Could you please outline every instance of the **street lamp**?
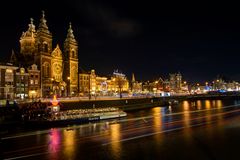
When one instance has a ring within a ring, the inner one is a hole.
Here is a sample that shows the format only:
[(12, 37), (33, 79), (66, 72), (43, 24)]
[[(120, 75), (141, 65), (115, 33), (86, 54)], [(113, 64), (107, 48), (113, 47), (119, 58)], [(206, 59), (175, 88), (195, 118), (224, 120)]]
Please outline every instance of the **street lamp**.
[(70, 77), (67, 77), (68, 82), (67, 89), (67, 98), (69, 96), (70, 88)]
[(89, 74), (89, 101), (91, 98), (91, 82), (90, 77), (91, 79), (91, 74)]

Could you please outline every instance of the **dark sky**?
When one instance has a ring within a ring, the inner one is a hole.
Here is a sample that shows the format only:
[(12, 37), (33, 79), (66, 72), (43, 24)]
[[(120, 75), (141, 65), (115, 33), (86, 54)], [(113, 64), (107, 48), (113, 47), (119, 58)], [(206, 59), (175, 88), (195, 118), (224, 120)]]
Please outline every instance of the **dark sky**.
[(31, 17), (35, 20), (34, 22), (37, 27), (41, 14), (41, 10), (45, 10), (47, 22), (49, 29), (52, 33), (54, 38), (54, 44), (59, 43), (61, 47), (66, 35), (69, 21), (71, 21), (73, 26), (75, 36), (79, 43), (79, 63), (80, 67), (86, 70), (94, 68), (99, 75), (108, 75), (112, 73), (114, 69), (119, 69), (129, 77), (133, 71), (138, 80), (154, 79), (158, 77), (167, 77), (168, 73), (181, 72), (186, 80), (191, 81), (205, 81), (211, 80), (218, 75), (223, 75), (231, 79), (240, 80), (240, 16), (237, 4), (215, 3), (210, 4), (202, 1), (198, 3), (157, 3), (157, 1), (132, 1), (128, 0), (114, 1), (85, 0), (67, 1), (52, 1), (48, 0), (34, 1), (14, 1), (8, 0), (5, 5), (1, 4), (0, 10), (1, 30), (0, 56), (1, 60), (5, 60), (10, 53), (12, 48), (17, 51), (19, 50), (18, 46), (20, 34), (26, 30)]

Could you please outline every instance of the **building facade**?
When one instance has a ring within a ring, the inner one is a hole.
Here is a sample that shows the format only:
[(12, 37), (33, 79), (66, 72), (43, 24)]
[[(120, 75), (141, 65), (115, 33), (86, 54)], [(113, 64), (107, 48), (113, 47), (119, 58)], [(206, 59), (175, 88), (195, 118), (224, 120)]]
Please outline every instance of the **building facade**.
[(28, 88), (29, 94), (28, 92), (29, 98), (33, 99), (40, 98), (41, 96), (41, 91), (40, 76), (40, 70), (38, 70), (38, 68), (36, 64), (33, 64), (29, 69), (28, 67), (28, 71), (27, 69), (29, 75)]
[(24, 99), (29, 98), (29, 73), (26, 72), (25, 68), (21, 68), (17, 70), (15, 78), (16, 84), (16, 93), (15, 98)]
[(170, 91), (173, 92), (178, 93), (182, 91), (181, 88), (182, 90), (182, 75), (179, 73), (174, 73), (176, 74), (171, 74), (169, 75), (170, 79), (169, 78)]
[(16, 80), (15, 82), (16, 70), (19, 68), (17, 67), (16, 67), (11, 64), (5, 64), (1, 65), (0, 63), (0, 99), (13, 99), (15, 97), (16, 87)]
[(46, 21), (44, 12), (43, 11), (38, 28), (36, 30), (32, 18), (28, 26), (28, 30), (24, 32), (20, 38), (20, 52), (17, 56), (16, 54), (13, 56), (17, 65), (21, 65), (29, 67), (33, 64), (39, 65), (40, 72), (40, 76), (39, 83), (41, 87), (40, 97), (46, 97), (52, 94), (57, 94), (60, 96), (64, 96), (71, 95), (73, 96), (78, 94), (78, 44), (74, 36), (71, 24), (70, 22), (69, 27), (67, 34), (63, 47), (63, 51), (61, 50), (59, 45), (57, 43), (56, 47), (53, 47), (53, 38), (52, 34), (49, 30)]
[(80, 94), (85, 96), (90, 94), (93, 95), (97, 96), (112, 95), (118, 93), (121, 89), (121, 92), (128, 92), (129, 90), (129, 83), (125, 75), (121, 73), (115, 72), (113, 74), (110, 78), (106, 77), (98, 76), (95, 72), (95, 70), (90, 70), (92, 71), (85, 73), (87, 72), (81, 73), (79, 75), (79, 84)]

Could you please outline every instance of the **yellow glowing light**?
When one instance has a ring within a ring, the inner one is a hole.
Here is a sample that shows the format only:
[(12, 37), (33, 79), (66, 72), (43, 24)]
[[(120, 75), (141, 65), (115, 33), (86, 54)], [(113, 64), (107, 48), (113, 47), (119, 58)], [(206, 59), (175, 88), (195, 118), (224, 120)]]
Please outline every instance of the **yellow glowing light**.
[(58, 104), (57, 98), (55, 94), (52, 101), (52, 104), (53, 106), (57, 106)]
[(205, 103), (205, 105), (206, 109), (210, 109), (211, 107), (210, 100), (206, 100)]
[(187, 101), (183, 101), (183, 107), (184, 111), (189, 111), (190, 107), (189, 102)]

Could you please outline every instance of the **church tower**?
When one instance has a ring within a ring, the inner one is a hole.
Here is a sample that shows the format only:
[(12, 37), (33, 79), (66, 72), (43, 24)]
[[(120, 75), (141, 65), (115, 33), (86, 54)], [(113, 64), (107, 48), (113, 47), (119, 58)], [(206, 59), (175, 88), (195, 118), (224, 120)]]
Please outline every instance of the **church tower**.
[(23, 62), (24, 60), (24, 63), (31, 64), (33, 63), (34, 55), (36, 51), (35, 49), (36, 35), (35, 25), (33, 24), (33, 20), (31, 17), (30, 22), (31, 23), (27, 26), (29, 26), (27, 31), (22, 33), (22, 36), (20, 38), (20, 52), (22, 59)]
[(67, 36), (64, 43), (64, 54), (65, 58), (64, 67), (64, 81), (67, 82), (68, 91), (68, 95), (73, 95), (77, 93), (78, 93), (78, 44), (73, 34), (72, 26), (70, 22), (68, 31)]
[(43, 10), (42, 13), (42, 17), (40, 20), (39, 26), (37, 31), (36, 46), (35, 45), (37, 52), (35, 56), (35, 61), (38, 66), (40, 66), (41, 79), (42, 95), (42, 96), (49, 95), (50, 91), (52, 87), (52, 83), (51, 81), (52, 75), (51, 68), (51, 64), (52, 40), (52, 35), (48, 29), (48, 27), (46, 23), (45, 14)]

